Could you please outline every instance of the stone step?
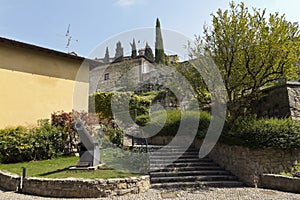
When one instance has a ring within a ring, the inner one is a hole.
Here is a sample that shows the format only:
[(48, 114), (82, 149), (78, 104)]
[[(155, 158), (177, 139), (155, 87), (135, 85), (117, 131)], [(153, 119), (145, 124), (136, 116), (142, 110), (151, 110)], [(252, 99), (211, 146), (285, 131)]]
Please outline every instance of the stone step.
[(184, 151), (185, 152), (194, 152), (198, 151), (198, 152), (200, 151), (194, 148), (178, 147), (170, 146), (156, 147), (152, 145), (148, 145), (149, 150), (152, 151), (159, 151), (157, 150), (167, 152), (167, 151), (170, 152), (176, 152), (176, 151), (180, 152)]
[(150, 171), (163, 172), (170, 172), (187, 171), (192, 171), (209, 170), (222, 170), (224, 169), (219, 166), (215, 166), (217, 165), (213, 166), (200, 166), (184, 167), (163, 167), (165, 168), (157, 167), (151, 167), (150, 165)]
[(151, 183), (159, 183), (176, 182), (180, 182), (205, 181), (224, 181), (233, 180), (237, 181), (237, 177), (236, 177), (232, 175), (207, 175), (205, 176), (181, 176), (163, 177), (153, 177), (149, 180), (151, 180)]
[(158, 158), (156, 159), (166, 159), (179, 158), (177, 157), (182, 158), (195, 158), (199, 159), (198, 154), (177, 154), (161, 155), (156, 155), (150, 154), (150, 158), (154, 159)]
[(199, 159), (199, 150), (191, 148), (185, 151), (183, 147), (167, 147), (165, 151), (154, 151), (155, 149), (153, 147), (149, 154), (150, 162), (150, 180), (153, 188), (170, 187), (193, 187), (197, 186), (226, 187), (236, 187), (243, 186), (242, 182), (238, 181), (237, 177), (233, 175), (228, 171), (225, 170), (215, 163), (214, 164), (213, 160), (207, 157)]
[(156, 158), (154, 159), (150, 157), (150, 163), (163, 163), (161, 164), (168, 163), (192, 163), (202, 161), (211, 162), (211, 160), (205, 159), (201, 160), (203, 159), (195, 158), (178, 158), (177, 160), (171, 159), (166, 159), (168, 158), (162, 159)]
[(150, 154), (157, 154), (155, 153), (163, 154), (178, 153), (188, 153), (199, 154), (199, 150), (193, 149), (183, 150), (185, 149), (180, 150), (180, 149), (173, 150), (175, 149), (158, 149), (156, 150), (150, 149), (148, 149), (153, 151), (149, 151), (152, 153)]
[[(148, 146), (151, 148), (159, 149), (164, 148), (180, 149), (186, 149), (186, 146), (172, 145), (163, 145), (165, 146), (159, 145), (155, 145), (149, 144)], [(191, 148), (189, 149), (193, 149), (195, 148)]]
[(180, 152), (182, 153), (151, 153), (153, 152), (149, 153), (149, 156), (152, 157), (171, 157), (169, 156), (174, 157), (182, 157), (182, 156), (199, 158), (199, 156), (198, 152), (194, 153), (189, 153), (191, 152), (185, 153)]
[(212, 162), (200, 161), (196, 162), (189, 163), (183, 162), (173, 163), (169, 165), (165, 165), (160, 162), (158, 163), (150, 163), (150, 168), (155, 167), (159, 168), (166, 167), (191, 167), (195, 166), (193, 167), (202, 166), (218, 166), (218, 165)]
[(201, 171), (188, 171), (170, 172), (150, 172), (150, 177), (160, 177), (177, 176), (190, 176), (195, 175), (193, 176), (202, 175), (227, 175), (231, 174), (227, 171), (223, 170), (203, 170)]
[(151, 187), (154, 188), (166, 188), (187, 187), (201, 187), (205, 186), (210, 187), (243, 187), (244, 185), (242, 182), (238, 181), (197, 181), (193, 182), (180, 182), (162, 183), (157, 183), (151, 184)]

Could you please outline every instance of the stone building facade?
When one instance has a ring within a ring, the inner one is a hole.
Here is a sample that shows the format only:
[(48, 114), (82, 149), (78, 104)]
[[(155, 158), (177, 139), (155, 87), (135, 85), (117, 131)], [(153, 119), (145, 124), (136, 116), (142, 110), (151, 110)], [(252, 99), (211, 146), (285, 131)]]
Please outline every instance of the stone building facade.
[(127, 90), (131, 91), (136, 88), (137, 85), (147, 79), (150, 75), (153, 69), (153, 65), (148, 59), (143, 56), (137, 56), (136, 58), (124, 57), (124, 60), (118, 62), (106, 63), (100, 63), (97, 65), (90, 68), (89, 78), (90, 82), (89, 89), (89, 93), (91, 94), (98, 91), (118, 91)]

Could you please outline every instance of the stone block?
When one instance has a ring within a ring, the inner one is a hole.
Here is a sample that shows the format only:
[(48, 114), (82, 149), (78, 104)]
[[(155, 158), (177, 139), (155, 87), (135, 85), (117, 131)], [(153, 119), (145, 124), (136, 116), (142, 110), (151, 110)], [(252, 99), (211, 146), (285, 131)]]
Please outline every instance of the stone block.
[(125, 183), (119, 183), (117, 187), (119, 189), (127, 189), (127, 184)]

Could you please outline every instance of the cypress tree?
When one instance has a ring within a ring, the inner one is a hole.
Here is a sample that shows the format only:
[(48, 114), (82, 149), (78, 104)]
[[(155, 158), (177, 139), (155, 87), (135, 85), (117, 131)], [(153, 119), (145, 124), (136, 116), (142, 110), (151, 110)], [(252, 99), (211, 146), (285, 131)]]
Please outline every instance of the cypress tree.
[(109, 51), (108, 47), (106, 47), (106, 51), (104, 59), (103, 58), (104, 63), (109, 63)]
[(145, 50), (145, 54), (144, 54), (147, 59), (152, 62), (154, 61), (154, 59), (153, 52), (151, 48), (148, 44), (148, 42), (146, 42)]
[(123, 60), (123, 56), (124, 52), (123, 54), (123, 48), (120, 41), (118, 41), (116, 45), (116, 46), (115, 61), (119, 61)]
[(156, 24), (156, 33), (155, 50), (155, 62), (158, 64), (165, 64), (165, 55), (164, 51), (163, 40), (161, 32), (160, 23), (159, 19), (157, 17)]
[(137, 53), (135, 40), (133, 37), (133, 41), (134, 42), (130, 43), (132, 49), (131, 58), (133, 58), (137, 57)]

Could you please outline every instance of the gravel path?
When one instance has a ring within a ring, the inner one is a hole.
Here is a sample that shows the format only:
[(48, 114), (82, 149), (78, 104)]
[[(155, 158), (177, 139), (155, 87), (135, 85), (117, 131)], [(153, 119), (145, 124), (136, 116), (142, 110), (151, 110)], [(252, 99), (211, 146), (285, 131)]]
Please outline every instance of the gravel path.
[[(144, 193), (132, 195), (128, 195), (115, 197), (103, 198), (97, 198), (101, 200), (107, 199), (130, 200), (146, 200), (164, 199), (179, 200), (197, 200), (201, 199), (206, 200), (230, 200), (228, 199), (237, 200), (243, 199), (248, 200), (296, 200), (300, 200), (300, 194), (282, 192), (274, 190), (270, 190), (254, 188), (208, 188), (204, 189), (199, 189), (177, 190), (161, 190), (151, 189)], [(28, 195), (18, 194), (13, 192), (0, 189), (0, 199), (3, 200), (53, 200), (63, 200), (62, 198), (48, 198)], [(69, 198), (64, 200), (75, 200)], [(176, 195), (178, 197), (173, 197)], [(93, 200), (93, 198), (88, 199)]]

